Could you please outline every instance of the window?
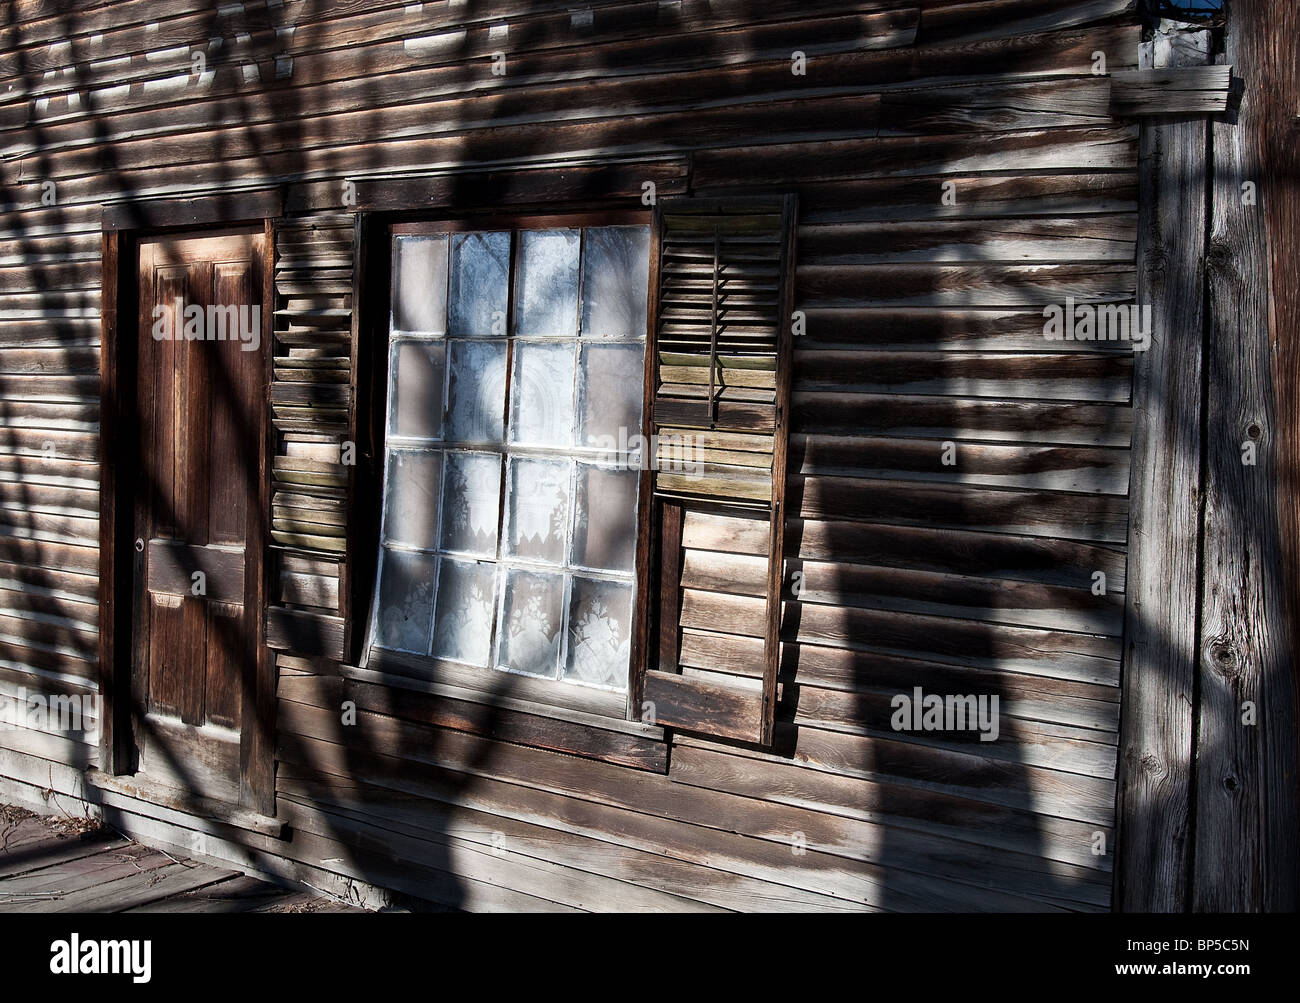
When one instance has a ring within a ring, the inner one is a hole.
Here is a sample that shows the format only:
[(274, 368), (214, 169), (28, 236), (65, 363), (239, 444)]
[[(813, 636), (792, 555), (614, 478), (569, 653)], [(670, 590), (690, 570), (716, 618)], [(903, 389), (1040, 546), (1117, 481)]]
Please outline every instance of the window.
[(650, 236), (646, 223), (620, 219), (593, 225), (566, 225), (563, 220), (518, 221), (509, 226), (410, 225), (394, 227), (385, 458), (377, 598), (369, 633), (369, 647), (484, 673), (508, 672), (573, 687), (627, 691), (633, 628)]

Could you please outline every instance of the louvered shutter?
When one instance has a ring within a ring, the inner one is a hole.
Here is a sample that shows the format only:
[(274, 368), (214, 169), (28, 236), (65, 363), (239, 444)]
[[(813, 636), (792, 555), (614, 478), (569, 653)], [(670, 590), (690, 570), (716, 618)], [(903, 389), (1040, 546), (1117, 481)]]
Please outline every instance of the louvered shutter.
[(267, 618), (267, 643), (273, 648), (339, 659), (345, 657), (346, 574), (352, 467), (343, 463), (343, 443), (354, 441), (352, 397), (352, 323), (355, 219), (349, 214), (283, 218), (275, 232), (275, 270), (274, 357), (270, 399), (274, 444), (270, 531), (278, 568), (272, 581)]
[(650, 504), (647, 575), (650, 592), (638, 701), (659, 725), (770, 745), (776, 700), (781, 595), (785, 466), (790, 374), (794, 196), (772, 199), (720, 200), (662, 200), (655, 215), (658, 235), (657, 296), (649, 350), (653, 391), (650, 427), (657, 440)]

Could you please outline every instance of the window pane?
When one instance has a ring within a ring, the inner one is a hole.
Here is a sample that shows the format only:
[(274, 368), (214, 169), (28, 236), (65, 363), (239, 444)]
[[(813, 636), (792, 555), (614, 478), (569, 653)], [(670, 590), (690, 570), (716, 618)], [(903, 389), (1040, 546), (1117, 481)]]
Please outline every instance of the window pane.
[(643, 395), (643, 369), (644, 347), (636, 345), (583, 345), (579, 389), (579, 440), (582, 445), (625, 451), (636, 448), (641, 432), (641, 403)]
[(552, 231), (526, 231), (520, 235), (520, 258), (518, 266), (518, 305), (516, 333), (521, 336), (542, 336), (573, 337), (577, 322), (577, 299), (580, 237), (577, 230)]
[(429, 641), (434, 577), (434, 558), (427, 555), (402, 552), (385, 548), (382, 552), (376, 642), (383, 646), (427, 655)]
[(621, 226), (587, 229), (584, 234), (582, 309), (582, 337), (613, 338), (644, 338), (647, 314), (648, 276), (650, 233), (648, 226)]
[(484, 666), (489, 663), (495, 591), (495, 565), (463, 562), (443, 559), (441, 564), (432, 652), (433, 656)]
[(509, 486), (507, 551), (510, 556), (553, 564), (560, 564), (564, 561), (569, 508), (569, 464), (565, 461), (537, 460), (511, 457)]
[(442, 234), (433, 236), (399, 236), (394, 239), (393, 316), (393, 330), (439, 336), (446, 333), (448, 244), (448, 235)]
[(630, 657), (632, 589), (628, 584), (602, 581), (575, 576), (572, 581), (572, 593), (569, 609), (567, 651), (564, 678), (590, 684), (622, 688), (625, 684)]
[(515, 366), (512, 383), (511, 441), (531, 445), (565, 447), (571, 445), (573, 421), (574, 343), (554, 344), (520, 343), (515, 346)]
[(445, 345), (440, 343), (401, 341), (393, 345), (391, 353), (393, 372), (390, 399), (390, 428), (395, 435), (438, 439), (442, 434)]
[(424, 549), (433, 549), (437, 547), (438, 529), (437, 517), (442, 455), (436, 452), (419, 452), (402, 450), (391, 452), (388, 467), (388, 489), (385, 507), (385, 535), (387, 540)]
[(625, 689), (628, 675), (635, 564), (650, 228), (644, 225), (597, 228), (405, 234), (394, 238), (384, 511), (373, 643), (437, 659), (582, 685)]
[(580, 463), (577, 469), (576, 508), (571, 563), (577, 566), (617, 572), (631, 573), (634, 569), (637, 528), (637, 509), (640, 472), (636, 470), (613, 470)]
[(453, 336), (483, 337), (506, 334), (505, 321), (508, 304), (508, 289), (511, 236), (509, 232), (454, 234), (452, 240), (451, 298), (449, 328)]
[(505, 343), (453, 342), (450, 347), (450, 373), (447, 439), (467, 443), (500, 444), (503, 437), (507, 347)]
[(498, 660), (499, 666), (520, 672), (553, 678), (557, 676), (561, 636), (564, 575), (509, 570), (506, 577)]
[(445, 463), (446, 471), (443, 491), (441, 545), (445, 550), (492, 558), (496, 557), (500, 499), (500, 458), (495, 454), (451, 452), (446, 455)]

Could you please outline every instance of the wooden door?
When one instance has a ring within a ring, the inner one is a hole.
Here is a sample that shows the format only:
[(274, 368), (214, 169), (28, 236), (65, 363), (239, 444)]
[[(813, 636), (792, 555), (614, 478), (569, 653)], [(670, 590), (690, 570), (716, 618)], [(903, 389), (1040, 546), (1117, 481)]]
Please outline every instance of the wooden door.
[(145, 240), (139, 246), (138, 484), (135, 514), (137, 566), (133, 680), (134, 724), (139, 773), (147, 779), (197, 795), (237, 804), (241, 797), (241, 725), (252, 722), (260, 642), (262, 527), (259, 494), (264, 446), (264, 396), (267, 383), (261, 312), (264, 238), (261, 232)]

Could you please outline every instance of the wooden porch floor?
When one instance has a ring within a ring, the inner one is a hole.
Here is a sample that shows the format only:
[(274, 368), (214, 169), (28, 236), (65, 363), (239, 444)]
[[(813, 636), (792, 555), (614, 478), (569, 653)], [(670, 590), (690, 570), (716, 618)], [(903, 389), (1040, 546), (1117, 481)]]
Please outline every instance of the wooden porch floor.
[(277, 886), (244, 874), (185, 859), (125, 839), (116, 832), (86, 821), (46, 818), (0, 804), (0, 912), (32, 913), (207, 912), (289, 913), (350, 912), (359, 910), (313, 894)]

